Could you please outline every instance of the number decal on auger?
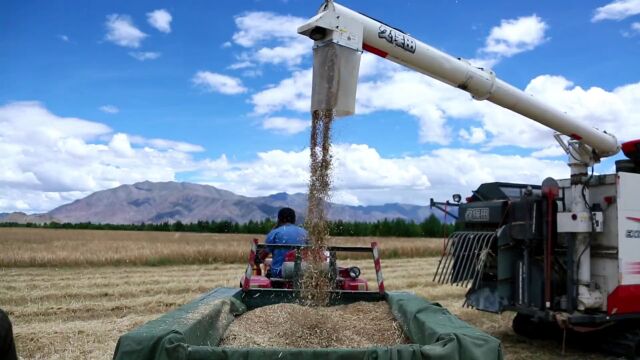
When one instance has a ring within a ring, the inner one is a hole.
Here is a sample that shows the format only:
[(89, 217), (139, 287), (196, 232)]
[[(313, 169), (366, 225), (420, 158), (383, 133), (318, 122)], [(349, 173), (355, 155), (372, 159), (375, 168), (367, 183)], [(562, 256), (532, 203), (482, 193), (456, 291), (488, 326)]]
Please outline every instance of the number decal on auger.
[(395, 30), (383, 25), (381, 25), (378, 33), (378, 37), (386, 40), (386, 41), (411, 53), (415, 53), (416, 47), (416, 41), (407, 35), (399, 31)]

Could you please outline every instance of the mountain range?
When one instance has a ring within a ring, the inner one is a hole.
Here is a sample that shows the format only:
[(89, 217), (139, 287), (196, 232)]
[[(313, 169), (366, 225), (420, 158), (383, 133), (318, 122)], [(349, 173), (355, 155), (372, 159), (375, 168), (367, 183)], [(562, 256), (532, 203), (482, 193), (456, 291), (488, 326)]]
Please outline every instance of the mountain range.
[[(243, 196), (211, 186), (182, 182), (152, 182), (147, 181), (128, 185), (122, 185), (115, 188), (96, 192), (86, 197), (58, 207), (46, 213), (29, 215), (22, 213), (0, 214), (0, 221), (9, 222), (35, 222), (39, 223), (52, 221), (76, 223), (83, 222), (121, 224), (174, 222), (179, 221), (185, 223), (196, 222), (200, 220), (227, 220), (240, 223), (268, 218), (275, 219), (279, 209), (286, 206), (294, 209), (302, 222), (307, 206), (307, 195), (300, 193), (295, 194), (279, 193), (267, 196), (255, 197)], [(401, 219), (421, 222), (433, 213), (442, 221), (443, 214), (426, 206), (422, 206), (396, 203), (371, 206), (353, 206), (330, 203), (328, 207), (328, 217), (332, 220), (371, 222), (384, 219)]]

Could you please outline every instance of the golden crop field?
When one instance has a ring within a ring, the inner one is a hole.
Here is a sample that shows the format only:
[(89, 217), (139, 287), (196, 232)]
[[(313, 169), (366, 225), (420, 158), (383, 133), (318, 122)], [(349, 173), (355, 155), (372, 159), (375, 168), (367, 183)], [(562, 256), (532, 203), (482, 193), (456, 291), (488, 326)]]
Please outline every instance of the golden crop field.
[[(24, 359), (110, 359), (118, 337), (129, 330), (187, 302), (215, 287), (236, 287), (246, 265), (241, 262), (206, 261), (199, 257), (195, 264), (156, 266), (161, 264), (145, 261), (144, 256), (151, 258), (170, 254), (169, 248), (181, 254), (197, 254), (201, 251), (210, 251), (209, 257), (224, 251), (246, 253), (248, 235), (204, 235), (196, 234), (105, 232), (51, 231), (38, 232), (26, 228), (24, 245), (14, 229), (0, 229), (0, 306), (8, 312), (13, 322), (19, 355)], [(506, 359), (604, 359), (601, 355), (583, 353), (575, 349), (567, 349), (567, 355), (562, 358), (560, 344), (553, 341), (530, 340), (514, 335), (510, 328), (511, 314), (493, 315), (461, 307), (465, 289), (430, 282), (438, 262), (438, 257), (421, 255), (425, 248), (437, 251), (442, 241), (437, 239), (378, 239), (385, 252), (395, 248), (398, 253), (394, 257), (381, 260), (387, 290), (408, 290), (440, 303), (458, 316), (502, 340)], [(349, 262), (361, 267), (365, 278), (374, 279), (372, 261), (359, 259)], [(339, 243), (364, 244), (372, 239), (338, 238)], [(34, 255), (21, 254), (16, 248), (33, 250)], [(6, 253), (19, 257), (12, 260)], [(419, 256), (411, 256), (410, 248)], [(110, 258), (116, 265), (107, 265)]]
[[(265, 235), (155, 232), (91, 230), (43, 229), (31, 228), (0, 228), (0, 267), (126, 265), (152, 265), (231, 263), (246, 262), (251, 240), (256, 237), (262, 241)], [(377, 241), (381, 247), (381, 256), (385, 258), (438, 256), (442, 249), (442, 239), (349, 237), (333, 239), (343, 245), (370, 246), (371, 241)], [(353, 254), (354, 258), (363, 254)]]

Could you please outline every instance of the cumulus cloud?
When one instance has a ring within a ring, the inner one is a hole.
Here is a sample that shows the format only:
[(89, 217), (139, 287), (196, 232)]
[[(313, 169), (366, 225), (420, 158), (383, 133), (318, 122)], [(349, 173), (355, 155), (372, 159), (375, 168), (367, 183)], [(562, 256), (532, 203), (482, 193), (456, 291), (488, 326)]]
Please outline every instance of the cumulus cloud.
[(113, 105), (104, 105), (99, 107), (99, 110), (105, 113), (111, 114), (115, 114), (120, 112), (119, 108)]
[(181, 152), (189, 153), (194, 152), (201, 152), (205, 150), (202, 146), (184, 142), (157, 138), (149, 139), (137, 136), (128, 136), (128, 139), (132, 144), (151, 147), (155, 149), (168, 150), (173, 150)]
[(547, 158), (566, 157), (566, 153), (564, 151), (559, 145), (554, 145), (556, 146), (550, 146), (537, 151), (531, 152), (531, 156), (535, 158)]
[[(245, 195), (265, 195), (283, 191), (291, 192), (305, 192), (308, 185), (309, 150), (285, 151), (276, 149), (258, 153), (253, 160), (231, 162), (224, 154), (216, 158), (194, 159), (190, 153), (205, 150), (200, 146), (167, 139), (148, 139), (112, 130), (103, 124), (86, 120), (55, 115), (38, 102), (17, 102), (0, 106), (0, 127), (6, 129), (0, 136), (0, 150), (5, 156), (0, 158), (0, 212), (22, 210), (29, 212), (46, 211), (95, 191), (144, 180), (159, 181), (175, 180), (177, 173), (195, 174), (193, 180), (208, 183)], [(429, 198), (448, 198), (451, 193), (458, 192), (467, 193), (484, 181), (505, 181), (539, 183), (545, 176), (566, 177), (567, 170), (563, 160), (545, 160), (532, 157), (501, 155), (466, 149), (441, 148), (419, 156), (384, 157), (376, 149), (364, 144), (336, 144), (334, 148), (334, 200), (354, 204), (378, 204), (386, 202), (426, 203)]]
[(310, 54), (312, 43), (307, 39), (297, 34), (297, 27), (305, 22), (305, 19), (288, 15), (281, 15), (270, 12), (253, 11), (235, 17), (237, 30), (232, 37), (233, 42), (247, 50), (238, 55), (238, 62), (231, 67), (241, 68), (247, 64), (283, 64), (290, 67), (299, 65), (306, 55)]
[(160, 31), (164, 33), (170, 33), (171, 29), (172, 15), (165, 9), (158, 9), (153, 11), (146, 14), (148, 23), (153, 27)]
[(635, 22), (630, 25), (630, 30), (628, 31), (624, 31), (622, 32), (623, 36), (628, 37), (632, 37), (636, 36), (640, 34), (640, 22)]
[[(457, 134), (462, 137), (485, 144), (490, 147), (505, 146), (514, 146), (536, 150), (555, 145), (552, 130), (520, 115), (485, 101), (481, 102), (475, 101), (466, 93), (418, 73), (395, 66), (381, 71), (376, 70), (378, 64), (367, 65), (369, 74), (361, 76), (358, 91), (356, 113), (365, 114), (381, 111), (400, 111), (412, 115), (418, 122), (417, 136), (421, 142), (449, 145), (453, 138), (450, 121), (459, 120), (470, 122), (475, 129), (475, 135), (467, 129)], [(585, 89), (560, 76), (542, 75), (531, 80), (524, 91), (565, 112), (579, 121), (618, 135), (620, 139), (631, 139), (640, 137), (640, 128), (636, 125), (640, 114), (640, 82), (626, 85), (611, 90), (595, 87)], [(292, 76), (252, 95), (251, 101), (256, 115), (274, 114), (281, 111), (308, 112), (310, 107), (311, 69), (293, 71)]]
[(596, 9), (593, 16), (591, 20), (592, 22), (596, 22), (604, 20), (621, 20), (634, 15), (640, 14), (640, 0), (616, 0)]
[(479, 58), (470, 61), (477, 66), (491, 67), (504, 58), (510, 57), (522, 52), (532, 50), (541, 44), (546, 40), (545, 33), (549, 26), (539, 17), (535, 15), (520, 17), (516, 19), (506, 19), (501, 21), (500, 25), (492, 28), (489, 35), (485, 41), (485, 46), (479, 50)]
[[(333, 147), (334, 167), (333, 200), (343, 203), (356, 204), (380, 204), (386, 202), (419, 203), (426, 204), (430, 197), (442, 199), (449, 198), (452, 193), (469, 193), (483, 182), (500, 181), (539, 183), (547, 176), (566, 177), (567, 169), (564, 161), (541, 160), (529, 157), (490, 154), (472, 150), (444, 148), (420, 156), (384, 158), (376, 149), (364, 144), (338, 144)], [(255, 161), (234, 164), (226, 163), (206, 173), (205, 179), (212, 184), (244, 195), (255, 196), (284, 191), (291, 192), (305, 192), (308, 185), (308, 149), (298, 151), (288, 151), (276, 150), (260, 153)]]
[(41, 212), (96, 191), (142, 180), (163, 181), (174, 180), (176, 172), (191, 171), (201, 166), (188, 153), (192, 151), (201, 150), (200, 146), (166, 140), (137, 138), (125, 133), (114, 133), (111, 128), (101, 123), (53, 114), (38, 102), (12, 102), (0, 106), (0, 126), (3, 130), (0, 136), (0, 169), (0, 212), (20, 210), (31, 212)]
[(263, 120), (263, 128), (269, 130), (276, 132), (290, 135), (299, 133), (306, 130), (310, 125), (309, 120), (303, 120), (295, 118), (279, 117), (269, 117)]
[(297, 33), (297, 27), (304, 23), (306, 20), (300, 17), (296, 17), (288, 15), (281, 15), (270, 12), (264, 12), (256, 11), (245, 13), (234, 18), (238, 30), (233, 34), (232, 38), (235, 43), (246, 48), (252, 47), (263, 41), (275, 39), (293, 39), (300, 37)]
[(129, 52), (129, 55), (136, 59), (140, 61), (153, 60), (157, 59), (161, 56), (161, 52), (144, 52), (141, 51), (137, 52)]
[(192, 79), (193, 84), (209, 92), (216, 92), (229, 95), (239, 94), (247, 91), (247, 88), (243, 86), (242, 81), (237, 78), (217, 73), (206, 71), (198, 71)]
[(465, 129), (461, 129), (459, 132), (459, 136), (465, 141), (471, 144), (478, 144), (486, 141), (486, 132), (481, 128), (477, 127), (473, 127), (469, 130)]
[(312, 78), (312, 69), (306, 69), (308, 70), (294, 71), (291, 77), (284, 79), (277, 84), (269, 87), (252, 95), (251, 102), (254, 107), (254, 113), (259, 114), (266, 114), (275, 112), (283, 109), (287, 109), (302, 112), (308, 112), (310, 108), (310, 97)]
[(130, 16), (117, 14), (112, 14), (107, 16), (107, 20), (105, 24), (107, 31), (105, 38), (108, 41), (120, 46), (134, 48), (138, 48), (143, 40), (148, 36), (134, 25)]

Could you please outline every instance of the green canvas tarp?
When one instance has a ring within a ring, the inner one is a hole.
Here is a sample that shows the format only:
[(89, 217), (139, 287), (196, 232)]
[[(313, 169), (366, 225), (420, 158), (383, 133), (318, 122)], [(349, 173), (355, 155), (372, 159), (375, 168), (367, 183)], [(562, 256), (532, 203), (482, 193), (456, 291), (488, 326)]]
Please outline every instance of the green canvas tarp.
[(398, 321), (402, 324), (412, 344), (389, 347), (380, 347), (349, 349), (340, 348), (320, 349), (238, 348), (226, 348), (217, 346), (226, 329), (236, 316), (257, 307), (285, 301), (293, 301), (292, 297), (281, 297), (281, 293), (255, 292), (248, 296), (239, 289), (217, 288), (198, 299), (160, 317), (120, 337), (114, 355), (115, 360), (135, 359), (148, 360), (249, 359), (324, 359), (337, 360), (360, 359), (466, 359), (498, 360), (502, 358), (500, 341), (462, 321), (437, 304), (408, 292), (389, 292), (384, 295)]

